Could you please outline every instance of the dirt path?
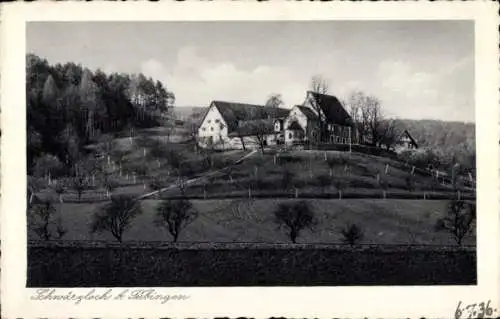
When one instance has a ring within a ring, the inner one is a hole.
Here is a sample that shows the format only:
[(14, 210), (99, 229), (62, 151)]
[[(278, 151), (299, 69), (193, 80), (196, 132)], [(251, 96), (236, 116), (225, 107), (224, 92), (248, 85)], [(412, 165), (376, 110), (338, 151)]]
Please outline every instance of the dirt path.
[[(258, 150), (252, 150), (251, 152), (243, 156), (237, 160), (231, 165), (219, 170), (212, 171), (202, 175), (195, 178), (189, 179), (183, 183), (186, 185), (189, 185), (194, 183), (204, 178), (212, 176), (225, 171), (226, 170), (231, 167), (239, 164), (248, 158), (254, 155), (257, 151)], [(137, 200), (142, 200), (163, 192), (177, 188), (181, 184), (178, 182), (164, 188), (146, 194), (140, 195), (142, 196), (137, 197)]]

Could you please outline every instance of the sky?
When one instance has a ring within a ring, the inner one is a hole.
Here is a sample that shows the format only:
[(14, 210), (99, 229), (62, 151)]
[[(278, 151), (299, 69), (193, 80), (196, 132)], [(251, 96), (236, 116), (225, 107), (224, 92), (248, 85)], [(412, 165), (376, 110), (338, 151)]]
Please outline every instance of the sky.
[(281, 94), (286, 108), (303, 102), (313, 76), (320, 75), (329, 83), (329, 93), (346, 100), (352, 91), (359, 90), (380, 100), (384, 114), (389, 117), (474, 122), (474, 24), (470, 21), (215, 21), (215, 22), (30, 22), (27, 26), (27, 51), (46, 59), (52, 64), (72, 61), (94, 70), (99, 68), (106, 72), (142, 73), (162, 82), (176, 97), (176, 107), (189, 106), (208, 106), (212, 100), (219, 100), (258, 104), (264, 104), (270, 94)]

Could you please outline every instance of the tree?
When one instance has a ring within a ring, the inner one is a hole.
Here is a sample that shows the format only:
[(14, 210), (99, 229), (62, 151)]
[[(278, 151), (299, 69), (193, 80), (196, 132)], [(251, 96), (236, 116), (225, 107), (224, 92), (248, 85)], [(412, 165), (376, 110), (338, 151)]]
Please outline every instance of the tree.
[(397, 140), (400, 135), (397, 125), (395, 120), (383, 120), (380, 124), (378, 137), (379, 135), (378, 148), (382, 148), (383, 145), (389, 151), (397, 142)]
[[(320, 142), (325, 142), (327, 138), (328, 134), (327, 135), (328, 126), (327, 119), (323, 116), (319, 116), (314, 129), (310, 129), (308, 133), (309, 136), (317, 136)], [(316, 75), (311, 78), (310, 86), (310, 90), (315, 93), (324, 94), (328, 94), (329, 88), (328, 82), (322, 75)], [(322, 97), (318, 96), (315, 101), (311, 101), (310, 103), (316, 114), (322, 114), (323, 110), (322, 111), (321, 104), (322, 104), (320, 100)]]
[(350, 245), (352, 247), (361, 240), (362, 240), (364, 235), (363, 234), (362, 230), (355, 224), (350, 224), (341, 230), (341, 234), (343, 235), (343, 242)]
[(467, 203), (462, 200), (453, 200), (448, 204), (447, 211), (447, 215), (444, 217), (437, 220), (436, 225), (436, 230), (441, 231), (446, 231), (452, 234), (458, 245), (461, 246), (465, 236), (473, 231), (473, 225), (476, 218), (476, 207), (474, 203)]
[(62, 196), (65, 191), (65, 187), (61, 183), (57, 183), (55, 187), (55, 191), (58, 195), (60, 203), (63, 203), (63, 199)]
[[(359, 138), (359, 142), (363, 143), (367, 142), (373, 146), (380, 146), (382, 139), (384, 130), (382, 128), (382, 124), (384, 120), (379, 100), (375, 97), (366, 95), (360, 91), (355, 91), (351, 93), (347, 103), (350, 113), (356, 127)], [(388, 137), (390, 132), (392, 132), (392, 126), (387, 126)]]
[(325, 193), (328, 187), (331, 186), (332, 182), (332, 180), (330, 176), (324, 175), (319, 175), (317, 178), (318, 182), (320, 186), (323, 190), (324, 194)]
[(101, 233), (107, 231), (111, 233), (121, 244), (124, 232), (131, 226), (131, 223), (134, 218), (142, 213), (140, 202), (135, 199), (131, 196), (125, 195), (111, 197), (111, 202), (98, 211), (94, 213), (92, 221), (90, 225), (90, 233)]
[(64, 228), (62, 224), (62, 219), (58, 218), (54, 221), (56, 210), (51, 201), (50, 200), (46, 200), (33, 206), (29, 211), (30, 223), (30, 228), (43, 240), (60, 239), (68, 232)]
[(174, 242), (176, 243), (182, 230), (191, 223), (198, 217), (198, 212), (193, 207), (190, 201), (186, 199), (182, 199), (180, 200), (174, 200), (162, 201), (157, 208), (156, 220), (155, 223), (158, 227), (162, 227), (166, 228), (172, 237)]
[(270, 95), (265, 104), (266, 107), (278, 108), (283, 106), (284, 104), (281, 94), (274, 93)]
[(329, 89), (329, 85), (328, 82), (323, 76), (319, 75), (316, 75), (311, 78), (310, 86), (310, 90), (313, 92), (323, 94), (328, 94)]
[(282, 173), (281, 185), (282, 189), (286, 190), (290, 189), (289, 188), (292, 184), (294, 178), (294, 174), (289, 169), (285, 168)]
[(85, 178), (83, 176), (79, 175), (75, 177), (74, 177), (72, 183), (73, 189), (77, 192), (78, 196), (78, 200), (81, 200), (81, 197), (83, 193), (87, 188), (87, 182)]
[(415, 184), (413, 174), (410, 172), (409, 171), (406, 177), (405, 176), (405, 181), (408, 191), (413, 192), (415, 188)]
[(97, 111), (101, 107), (101, 102), (100, 98), (98, 94), (98, 88), (95, 82), (93, 82), (93, 76), (91, 71), (86, 68), (83, 72), (81, 81), (79, 87), (79, 95), (82, 107), (85, 113), (85, 130), (87, 139), (93, 139), (95, 132), (95, 121), (96, 123), (95, 115)]
[(336, 190), (337, 190), (339, 200), (340, 199), (342, 199), (342, 192), (345, 187), (348, 186), (348, 182), (344, 177), (340, 175), (341, 176), (335, 176), (337, 177), (333, 178), (333, 184)]
[(256, 120), (245, 121), (241, 123), (237, 129), (238, 133), (243, 144), (243, 137), (246, 136), (251, 137), (254, 141), (259, 147), (263, 155), (267, 144), (267, 137), (270, 132), (273, 132), (274, 126), (271, 120), (263, 119), (258, 119)]
[(274, 213), (275, 217), (275, 221), (280, 227), (284, 227), (289, 233), (289, 237), (292, 243), (296, 243), (297, 238), (302, 230), (306, 228), (312, 229), (316, 222), (315, 216), (314, 212), (306, 201), (297, 201), (299, 202), (285, 203), (281, 203), (277, 208)]
[(371, 141), (371, 146), (379, 146), (381, 141), (382, 137), (380, 133), (383, 119), (380, 102), (377, 98), (372, 96), (368, 96), (365, 101), (365, 104), (361, 107), (362, 113), (362, 119), (366, 130)]
[(48, 107), (50, 107), (56, 110), (59, 110), (60, 105), (59, 104), (58, 95), (59, 91), (55, 81), (52, 75), (50, 74), (47, 78), (44, 84), (42, 95), (42, 100), (44, 104)]
[(110, 176), (108, 175), (104, 175), (106, 176), (103, 182), (104, 185), (103, 185), (106, 190), (107, 194), (107, 197), (110, 198), (112, 194), (113, 190), (114, 190), (117, 188), (118, 184), (118, 182)]

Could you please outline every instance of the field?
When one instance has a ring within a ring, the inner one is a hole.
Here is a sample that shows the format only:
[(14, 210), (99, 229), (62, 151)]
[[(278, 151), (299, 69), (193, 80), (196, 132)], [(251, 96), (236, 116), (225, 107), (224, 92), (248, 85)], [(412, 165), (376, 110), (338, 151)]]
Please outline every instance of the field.
[[(410, 244), (455, 245), (450, 233), (434, 231), (434, 226), (437, 219), (445, 214), (448, 201), (430, 200), (408, 200), (358, 199), (324, 200), (309, 200), (318, 220), (317, 224), (312, 231), (304, 230), (298, 238), (298, 243), (340, 243), (342, 236), (339, 231), (349, 223), (355, 223), (363, 229), (365, 235), (361, 243), (378, 244)], [(279, 202), (292, 201), (294, 199), (272, 199), (252, 200), (192, 200), (194, 207), (200, 212), (200, 216), (181, 233), (179, 241), (192, 242), (253, 242), (286, 243), (290, 240), (284, 231), (279, 230), (273, 220), (273, 210)], [(68, 231), (63, 240), (99, 240), (114, 241), (110, 234), (89, 234), (89, 226), (93, 211), (101, 204), (57, 204), (57, 208), (63, 218), (64, 226)], [(166, 230), (155, 227), (154, 223), (157, 200), (143, 200), (142, 207), (144, 212), (133, 221), (131, 227), (124, 235), (124, 241), (170, 241), (171, 237)], [(463, 242), (468, 245), (474, 245), (475, 239), (474, 233)], [(31, 239), (37, 239), (31, 232)]]
[[(92, 286), (214, 286), (325, 285), (367, 285), (472, 284), (476, 282), (475, 231), (464, 238), (463, 247), (458, 247), (451, 233), (435, 231), (436, 222), (446, 214), (449, 200), (458, 197), (475, 203), (475, 191), (463, 185), (458, 185), (460, 192), (456, 192), (447, 180), (434, 178), (428, 173), (391, 158), (353, 152), (327, 151), (266, 150), (265, 154), (248, 150), (214, 151), (201, 150), (185, 140), (185, 133), (178, 129), (173, 132), (159, 129), (143, 130), (140, 138), (120, 137), (114, 140), (110, 154), (100, 159), (100, 165), (119, 183), (112, 189), (107, 191), (97, 175), (79, 197), (70, 181), (57, 181), (67, 186), (62, 194), (56, 194), (53, 185), (38, 190), (37, 198), (52, 198), (54, 206), (67, 232), (61, 240), (44, 242), (28, 226), (28, 286), (87, 287)], [(110, 233), (90, 233), (89, 228), (94, 213), (109, 202), (109, 197), (120, 193), (140, 197), (142, 213), (133, 220), (123, 236), (123, 243), (118, 243)], [(156, 208), (162, 200), (180, 198), (179, 174), (185, 183), (184, 197), (188, 198), (199, 213), (198, 217), (181, 232), (178, 243), (171, 243), (172, 237), (166, 230), (155, 226)], [(275, 222), (274, 212), (279, 204), (306, 200), (314, 212), (316, 222), (312, 228), (301, 230), (296, 244), (292, 244), (285, 230)], [(355, 223), (364, 235), (355, 248), (343, 243), (342, 228)]]

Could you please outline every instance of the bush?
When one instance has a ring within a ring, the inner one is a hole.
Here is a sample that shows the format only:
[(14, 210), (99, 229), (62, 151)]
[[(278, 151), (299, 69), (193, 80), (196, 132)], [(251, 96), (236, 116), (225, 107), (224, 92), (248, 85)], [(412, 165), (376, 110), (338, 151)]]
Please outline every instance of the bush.
[(361, 229), (355, 224), (351, 224), (342, 229), (341, 232), (343, 236), (343, 242), (350, 245), (352, 247), (356, 244), (361, 240), (363, 239), (363, 233)]

